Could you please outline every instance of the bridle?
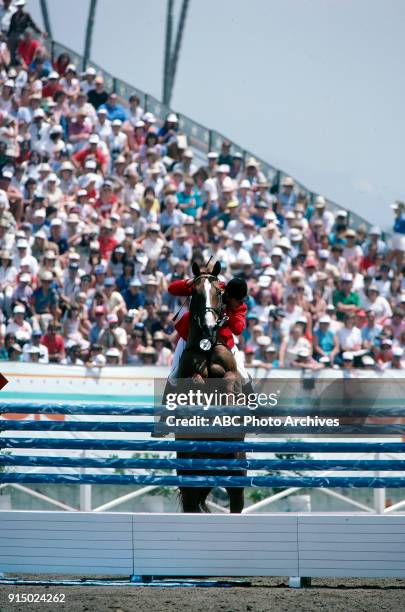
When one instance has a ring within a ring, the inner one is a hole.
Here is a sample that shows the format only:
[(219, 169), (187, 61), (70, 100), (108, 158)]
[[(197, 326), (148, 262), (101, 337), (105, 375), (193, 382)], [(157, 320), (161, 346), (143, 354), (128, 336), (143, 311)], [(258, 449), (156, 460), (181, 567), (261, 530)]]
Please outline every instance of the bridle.
[[(200, 343), (200, 348), (205, 351), (207, 351), (214, 347), (217, 342), (218, 331), (229, 318), (224, 312), (223, 292), (218, 287), (214, 287), (216, 291), (217, 297), (220, 301), (218, 307), (204, 306), (203, 312), (204, 316), (209, 312), (215, 315), (216, 319), (215, 327), (207, 333), (207, 328), (201, 320), (201, 316), (198, 314), (194, 314), (194, 319), (197, 323), (199, 328), (203, 335), (203, 337)], [(201, 274), (193, 279), (193, 285), (199, 280), (205, 278), (218, 280), (217, 277), (211, 274), (205, 273), (206, 274)]]

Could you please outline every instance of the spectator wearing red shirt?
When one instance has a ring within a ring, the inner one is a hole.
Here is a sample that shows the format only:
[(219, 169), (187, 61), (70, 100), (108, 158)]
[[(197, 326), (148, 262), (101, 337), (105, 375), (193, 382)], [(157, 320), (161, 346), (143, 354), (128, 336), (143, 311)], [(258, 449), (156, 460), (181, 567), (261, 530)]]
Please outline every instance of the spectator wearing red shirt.
[(59, 74), (55, 71), (51, 71), (48, 76), (47, 84), (42, 88), (42, 98), (52, 98), (56, 92), (61, 91), (61, 87), (59, 81)]
[(108, 259), (111, 253), (118, 244), (117, 240), (113, 237), (112, 232), (112, 226), (110, 221), (105, 221), (101, 226), (99, 239), (98, 239), (100, 247), (99, 249), (102, 259)]
[(49, 363), (60, 363), (65, 357), (65, 349), (63, 337), (57, 333), (59, 327), (52, 322), (48, 327), (47, 332), (41, 339), (41, 344), (47, 347), (49, 355)]
[(100, 140), (98, 134), (91, 134), (88, 141), (89, 145), (86, 147), (75, 153), (72, 157), (73, 162), (77, 168), (81, 168), (84, 169), (87, 158), (90, 157), (94, 158), (96, 160), (102, 171), (104, 175), (107, 170), (107, 164), (108, 160), (99, 146), (98, 147)]
[(26, 67), (30, 66), (34, 58), (35, 54), (37, 50), (40, 46), (40, 42), (32, 37), (32, 34), (30, 30), (25, 30), (25, 31), (18, 45), (17, 50), (17, 54), (22, 60), (25, 66)]
[(109, 218), (112, 213), (118, 212), (118, 200), (116, 196), (113, 191), (113, 184), (109, 181), (105, 181), (102, 186), (100, 192), (100, 197), (95, 201), (94, 208), (101, 213), (102, 218)]

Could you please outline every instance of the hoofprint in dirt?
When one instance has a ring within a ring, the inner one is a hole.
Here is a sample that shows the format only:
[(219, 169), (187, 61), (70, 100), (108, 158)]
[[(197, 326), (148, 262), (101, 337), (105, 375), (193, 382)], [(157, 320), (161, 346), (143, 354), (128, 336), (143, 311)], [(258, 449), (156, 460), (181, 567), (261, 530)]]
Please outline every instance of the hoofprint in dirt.
[[(0, 586), (0, 611), (5, 612), (25, 612), (29, 609), (44, 612), (197, 612), (284, 612), (318, 612), (377, 612), (384, 610), (399, 612), (404, 610), (405, 592), (405, 579), (313, 579), (311, 588), (303, 589), (288, 588), (288, 578), (266, 578), (246, 578), (251, 583), (251, 587), (211, 588), (197, 587), (175, 588), (104, 586), (43, 586), (39, 587), (20, 585)], [(8, 595), (31, 593), (48, 594), (65, 593), (65, 603), (10, 603)], [(21, 578), (39, 580), (45, 576), (24, 574)], [(65, 576), (52, 576), (53, 579), (67, 579), (71, 577)]]

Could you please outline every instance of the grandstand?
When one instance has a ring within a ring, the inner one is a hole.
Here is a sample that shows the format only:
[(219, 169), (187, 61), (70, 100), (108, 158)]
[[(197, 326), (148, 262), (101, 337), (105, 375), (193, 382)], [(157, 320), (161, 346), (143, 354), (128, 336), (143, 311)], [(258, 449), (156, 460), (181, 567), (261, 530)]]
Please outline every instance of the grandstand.
[(403, 262), (405, 243), (404, 204), (394, 204), (394, 235), (390, 238), (358, 216), (306, 188), (298, 181), (223, 136), (166, 107), (157, 99), (118, 79), (70, 49), (50, 39), (34, 39), (28, 29), (10, 59), (3, 42), (0, 140), (3, 144), (0, 186), (2, 190), (0, 292), (3, 344), (0, 353), (2, 360), (73, 364), (171, 366), (179, 337), (170, 316), (182, 303), (172, 283), (190, 276), (193, 259), (202, 264), (211, 256), (221, 262), (224, 282), (236, 276), (247, 282), (247, 326), (238, 341), (248, 367), (316, 369), (337, 368), (401, 369), (405, 336)]

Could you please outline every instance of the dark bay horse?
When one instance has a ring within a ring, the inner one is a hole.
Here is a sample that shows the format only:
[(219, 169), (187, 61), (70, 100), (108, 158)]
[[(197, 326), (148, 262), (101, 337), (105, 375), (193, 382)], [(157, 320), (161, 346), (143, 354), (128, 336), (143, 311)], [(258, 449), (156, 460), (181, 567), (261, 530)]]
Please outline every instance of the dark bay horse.
[[(234, 357), (222, 340), (218, 332), (227, 319), (224, 313), (224, 307), (222, 299), (223, 290), (218, 280), (221, 267), (218, 261), (211, 271), (201, 269), (195, 262), (192, 267), (194, 276), (190, 310), (190, 327), (187, 343), (179, 364), (178, 379), (184, 387), (192, 385), (202, 389), (209, 384), (211, 390), (216, 386), (221, 392), (236, 393), (241, 392), (241, 383)], [(183, 512), (197, 512), (208, 511), (205, 501), (212, 487), (179, 487)], [(231, 453), (177, 452), (177, 458), (224, 459), (245, 458), (245, 453)], [(244, 503), (244, 492), (242, 488), (231, 487), (226, 488), (230, 501), (230, 512), (241, 513)], [(245, 475), (245, 470), (240, 469), (215, 471), (209, 470), (177, 470), (178, 475)], [(177, 440), (190, 437), (176, 435)], [(217, 437), (211, 438), (204, 436), (204, 439), (221, 439)], [(232, 439), (242, 440), (244, 436)]]

